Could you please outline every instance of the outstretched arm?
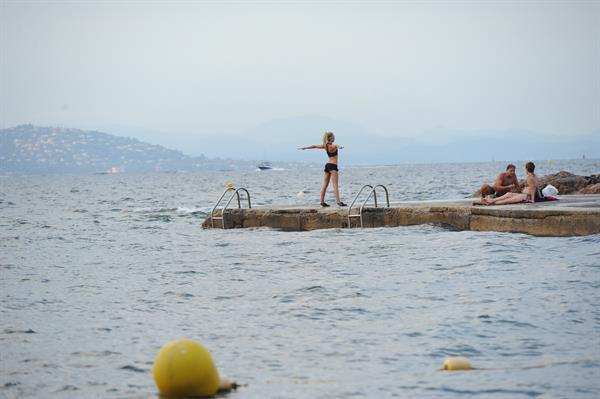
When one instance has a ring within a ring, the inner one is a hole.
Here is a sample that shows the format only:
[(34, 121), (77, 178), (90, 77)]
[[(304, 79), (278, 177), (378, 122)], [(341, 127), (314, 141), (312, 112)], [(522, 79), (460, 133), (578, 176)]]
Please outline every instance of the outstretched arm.
[(318, 145), (314, 145), (302, 147), (297, 148), (300, 150), (313, 149), (323, 149), (324, 147), (324, 145), (322, 144)]

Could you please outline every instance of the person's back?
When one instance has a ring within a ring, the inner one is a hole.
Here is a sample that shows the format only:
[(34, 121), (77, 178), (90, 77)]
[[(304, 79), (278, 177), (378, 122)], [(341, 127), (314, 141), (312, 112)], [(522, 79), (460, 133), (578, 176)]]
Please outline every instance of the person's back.
[(527, 181), (526, 186), (522, 192), (527, 194), (529, 200), (533, 202), (538, 201), (543, 198), (541, 191), (538, 186), (538, 177), (534, 174), (535, 166), (531, 161), (526, 164), (527, 176)]

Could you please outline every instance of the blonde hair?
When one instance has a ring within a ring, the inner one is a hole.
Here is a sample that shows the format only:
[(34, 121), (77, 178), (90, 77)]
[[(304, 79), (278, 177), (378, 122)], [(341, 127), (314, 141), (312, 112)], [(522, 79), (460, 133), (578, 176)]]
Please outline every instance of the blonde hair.
[(323, 145), (327, 145), (330, 138), (330, 137), (334, 135), (334, 133), (332, 132), (325, 131), (323, 135)]

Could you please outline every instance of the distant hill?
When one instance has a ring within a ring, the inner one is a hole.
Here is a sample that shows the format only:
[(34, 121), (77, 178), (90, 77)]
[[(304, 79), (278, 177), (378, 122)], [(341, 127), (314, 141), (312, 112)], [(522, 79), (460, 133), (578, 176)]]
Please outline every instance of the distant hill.
[[(269, 121), (236, 135), (160, 135), (151, 139), (165, 145), (185, 143), (185, 152), (199, 154), (206, 153), (219, 158), (208, 158), (204, 155), (192, 156), (158, 145), (152, 145), (136, 139), (93, 131), (25, 125), (0, 130), (0, 173), (29, 174), (74, 173), (107, 173), (114, 169), (119, 172), (181, 171), (246, 169), (256, 169), (257, 159), (270, 161), (277, 167), (293, 168), (304, 167), (308, 164), (321, 166), (325, 159), (323, 151), (298, 151), (296, 147), (319, 143), (324, 129), (336, 132), (337, 141), (345, 146), (341, 153), (341, 165), (374, 165), (420, 163), (472, 162), (565, 159), (581, 158), (584, 154), (589, 159), (600, 159), (600, 131), (566, 137), (550, 136), (523, 130), (483, 131), (459, 131), (441, 128), (428, 131), (416, 138), (376, 136), (360, 126), (318, 115), (308, 115)], [(117, 134), (128, 134), (126, 128)], [(144, 137), (143, 133), (137, 132), (138, 138)]]
[(31, 174), (83, 173), (136, 172), (171, 171), (188, 171), (212, 169), (234, 169), (256, 167), (254, 162), (234, 161), (223, 159), (209, 159), (203, 155), (195, 157), (188, 156), (179, 151), (168, 149), (162, 146), (145, 143), (136, 139), (115, 136), (101, 132), (49, 127), (38, 127), (31, 125), (21, 125), (16, 127), (0, 130), (0, 173)]
[(593, 132), (575, 132), (568, 136), (555, 136), (519, 129), (455, 130), (442, 127), (425, 131), (416, 136), (404, 136), (404, 132), (388, 132), (384, 136), (358, 125), (320, 115), (306, 115), (268, 121), (236, 135), (220, 134), (190, 140), (188, 147), (190, 152), (201, 146), (206, 152), (216, 156), (229, 156), (237, 159), (266, 158), (272, 161), (305, 162), (324, 162), (323, 152), (317, 151), (298, 151), (296, 147), (320, 143), (323, 130), (330, 130), (336, 133), (336, 141), (344, 145), (340, 161), (345, 165), (370, 165), (420, 163), (472, 162), (560, 159), (576, 159), (584, 156), (591, 159), (600, 159), (600, 129)]

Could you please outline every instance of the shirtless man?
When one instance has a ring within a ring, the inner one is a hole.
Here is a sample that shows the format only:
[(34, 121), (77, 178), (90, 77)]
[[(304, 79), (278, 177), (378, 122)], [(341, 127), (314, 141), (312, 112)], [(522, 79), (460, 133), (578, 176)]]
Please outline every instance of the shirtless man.
[(499, 174), (497, 177), (493, 187), (496, 193), (496, 196), (499, 197), (509, 192), (520, 192), (520, 188), (517, 177), (515, 172), (516, 168), (514, 164), (508, 164), (505, 172)]
[(494, 185), (484, 184), (480, 187), (480, 192), (481, 198), (485, 198), (491, 195), (496, 195), (494, 196), (499, 197), (509, 192), (520, 192), (519, 184), (515, 172), (515, 167), (512, 163), (506, 166), (506, 171), (499, 174), (496, 179)]

